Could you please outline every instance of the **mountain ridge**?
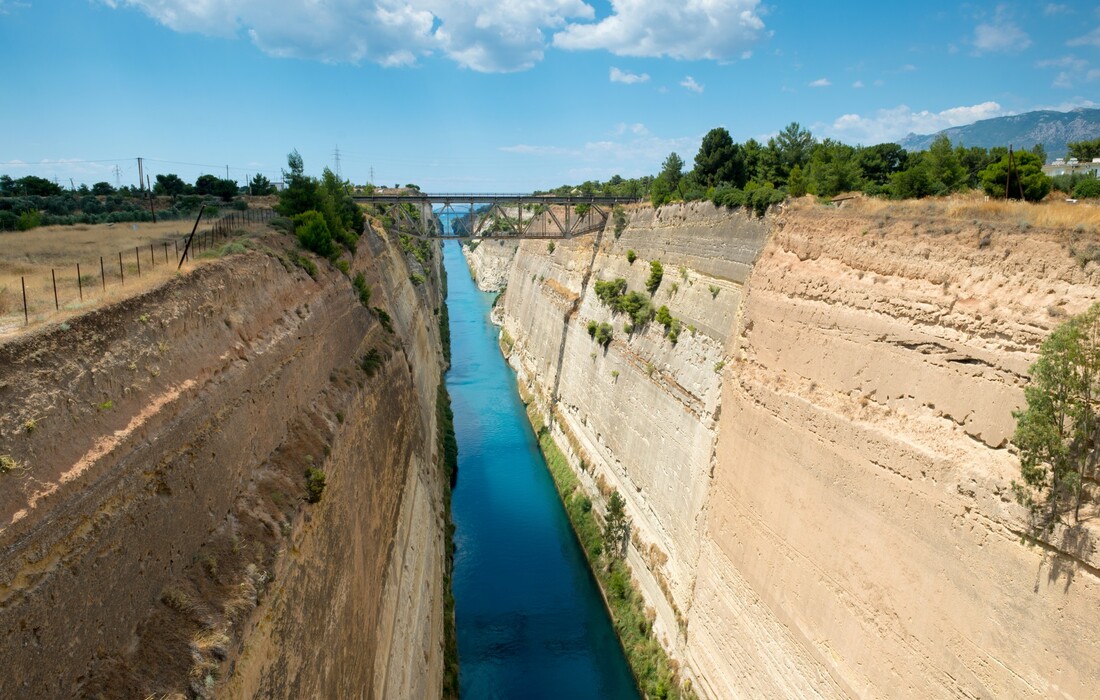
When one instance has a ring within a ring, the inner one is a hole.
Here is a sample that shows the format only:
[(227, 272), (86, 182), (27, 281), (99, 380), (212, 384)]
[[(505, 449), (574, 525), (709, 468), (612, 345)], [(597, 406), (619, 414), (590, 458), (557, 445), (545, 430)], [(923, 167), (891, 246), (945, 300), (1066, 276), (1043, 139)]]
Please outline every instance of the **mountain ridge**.
[(934, 139), (941, 135), (947, 136), (954, 145), (990, 147), (1012, 145), (1018, 149), (1029, 149), (1038, 143), (1043, 145), (1049, 161), (1066, 155), (1068, 142), (1100, 138), (1100, 108), (1078, 108), (1070, 111), (1040, 110), (982, 120), (967, 125), (952, 127), (932, 134), (920, 135), (911, 133), (897, 142), (908, 151), (926, 150)]

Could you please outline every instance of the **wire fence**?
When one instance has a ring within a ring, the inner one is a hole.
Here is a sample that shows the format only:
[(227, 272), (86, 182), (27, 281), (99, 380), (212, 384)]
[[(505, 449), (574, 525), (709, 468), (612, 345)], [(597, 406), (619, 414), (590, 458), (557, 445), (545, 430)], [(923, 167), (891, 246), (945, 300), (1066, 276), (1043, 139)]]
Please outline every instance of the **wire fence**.
[[(264, 208), (228, 212), (200, 231), (201, 213), (193, 232), (181, 236), (177, 234), (106, 255), (50, 266), (48, 277), (43, 266), (41, 274), (19, 275), (19, 290), (9, 290), (0, 300), (0, 332), (48, 319), (65, 311), (79, 310), (103, 300), (124, 297), (150, 287), (168, 278), (201, 255), (216, 249), (238, 233), (252, 226), (265, 224), (277, 215), (273, 210)], [(81, 256), (64, 250), (63, 257), (77, 258)]]

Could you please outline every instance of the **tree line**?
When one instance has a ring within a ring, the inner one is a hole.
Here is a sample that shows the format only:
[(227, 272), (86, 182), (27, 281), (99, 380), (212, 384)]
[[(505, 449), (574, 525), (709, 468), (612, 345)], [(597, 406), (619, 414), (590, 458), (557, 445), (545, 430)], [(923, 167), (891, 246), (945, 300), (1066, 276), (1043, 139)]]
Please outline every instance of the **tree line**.
[[(626, 179), (616, 175), (606, 182), (590, 181), (575, 186), (567, 185), (549, 191), (561, 195), (573, 192), (649, 199), (655, 207), (674, 201), (709, 200), (720, 206), (750, 208), (760, 213), (788, 196), (799, 197), (808, 194), (826, 198), (853, 191), (896, 199), (909, 199), (944, 195), (967, 190), (981, 190), (990, 196), (1040, 201), (1054, 189), (1078, 197), (1100, 197), (1100, 180), (1090, 176), (1061, 176), (1052, 179), (1041, 172), (1047, 156), (1041, 143), (1009, 155), (1009, 147), (954, 146), (946, 136), (938, 136), (925, 151), (909, 151), (894, 143), (855, 147), (829, 138), (820, 139), (794, 121), (765, 143), (752, 139), (737, 144), (725, 128), (715, 128), (705, 134), (690, 171), (679, 154), (670, 152), (657, 175)], [(1100, 156), (1100, 139), (1069, 144), (1069, 155), (1084, 160)]]
[[(15, 179), (3, 174), (0, 178), (0, 230), (27, 230), (42, 225), (94, 224), (153, 220), (153, 215), (144, 199), (146, 192), (135, 186), (116, 187), (106, 182), (97, 182), (90, 186), (83, 184), (77, 188), (66, 189), (45, 178), (30, 176)], [(264, 195), (275, 194), (276, 188), (266, 176), (257, 173), (244, 188), (234, 181), (207, 174), (199, 176), (194, 184), (187, 183), (175, 174), (156, 175), (153, 195), (172, 198), (171, 206), (157, 210), (156, 218), (167, 220), (189, 217), (204, 203), (215, 213), (218, 205), (232, 202), (237, 209), (248, 208), (243, 200), (232, 201), (243, 194)]]

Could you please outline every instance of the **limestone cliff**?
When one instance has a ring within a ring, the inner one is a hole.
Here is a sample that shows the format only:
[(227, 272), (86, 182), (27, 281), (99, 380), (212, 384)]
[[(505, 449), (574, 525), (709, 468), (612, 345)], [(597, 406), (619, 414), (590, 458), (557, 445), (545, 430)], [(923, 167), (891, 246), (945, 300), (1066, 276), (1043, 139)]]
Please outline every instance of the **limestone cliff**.
[[(697, 204), (635, 211), (621, 239), (588, 237), (561, 243), (551, 253), (543, 241), (521, 243), (509, 278), (501, 315), (521, 384), (554, 423), (554, 433), (592, 494), (622, 493), (634, 528), (628, 560), (656, 615), (656, 631), (704, 697), (1096, 697), (1100, 692), (1100, 564), (1091, 523), (1058, 532), (1047, 546), (1022, 545), (1024, 517), (1008, 489), (1019, 463), (1008, 443), (1029, 365), (1041, 341), (1065, 315), (1081, 311), (1100, 296), (1098, 266), (1081, 267), (1068, 250), (1088, 237), (938, 204), (888, 205), (869, 202), (837, 210), (801, 202), (763, 221)], [(667, 306), (684, 327), (674, 345), (656, 322), (630, 334), (594, 293), (594, 280), (625, 277), (631, 290), (643, 290), (653, 259), (661, 260), (665, 274), (652, 303)], [(589, 320), (614, 324), (614, 337), (605, 351), (585, 331)]]
[[(360, 242), (351, 273), (362, 272), (373, 289), (373, 312), (361, 305), (347, 277), (320, 260), (316, 281), (291, 262), (298, 254), (277, 236), (261, 239), (251, 252), (208, 264), (158, 290), (0, 347), (0, 453), (10, 454), (17, 468), (0, 476), (0, 618), (3, 697), (140, 697), (178, 693), (232, 697), (438, 697), (442, 679), (444, 478), (436, 457), (435, 395), (442, 365), (435, 312), (440, 302), (437, 284), (413, 286), (401, 247), (370, 232)], [(307, 502), (306, 468), (322, 470), (327, 481), (318, 503)]]
[(496, 291), (504, 288), (512, 268), (512, 263), (519, 245), (517, 241), (502, 239), (484, 239), (476, 242), (472, 250), (479, 251), (475, 257), (472, 253), (469, 245), (464, 245), (462, 249), (474, 272), (474, 280), (481, 291)]

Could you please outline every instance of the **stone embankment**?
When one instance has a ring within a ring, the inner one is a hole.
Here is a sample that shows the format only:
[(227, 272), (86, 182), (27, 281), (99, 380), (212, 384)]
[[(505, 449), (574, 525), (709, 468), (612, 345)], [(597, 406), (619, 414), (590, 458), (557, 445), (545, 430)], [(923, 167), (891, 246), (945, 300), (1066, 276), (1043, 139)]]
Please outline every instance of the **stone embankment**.
[[(599, 508), (613, 489), (625, 497), (633, 531), (627, 560), (656, 617), (654, 630), (703, 697), (1097, 697), (1100, 693), (1100, 563), (1093, 522), (1057, 530), (1047, 544), (1024, 545), (1025, 514), (1012, 498), (1010, 484), (1020, 467), (1009, 441), (1027, 374), (1041, 342), (1060, 321), (1100, 299), (1100, 265), (1077, 261), (1071, 252), (1094, 241), (1095, 233), (1049, 230), (939, 206), (885, 206), (868, 201), (837, 209), (799, 202), (762, 220), (697, 204), (634, 211), (621, 238), (588, 236), (557, 244), (552, 253), (542, 240), (520, 243), (498, 309), (522, 389), (553, 422), (553, 433)], [(652, 304), (667, 307), (682, 326), (675, 344), (656, 321), (632, 332), (595, 296), (595, 281), (625, 277), (631, 291), (644, 291), (652, 260), (660, 260), (665, 272)], [(586, 331), (589, 321), (612, 324), (615, 334), (605, 350)], [(483, 278), (481, 245), (469, 257), (476, 277)]]
[[(146, 294), (0, 346), (0, 453), (10, 457), (0, 478), (0, 666), (3, 697), (147, 697), (182, 693), (205, 697), (439, 697), (443, 658), (444, 475), (437, 459), (435, 403), (442, 365), (438, 333), (439, 269), (434, 261), (426, 284), (414, 287), (401, 247), (371, 232), (362, 238), (350, 274), (361, 272), (373, 290), (372, 311), (362, 306), (348, 278), (320, 259), (316, 281), (293, 263), (299, 252), (276, 235), (258, 240), (251, 251), (207, 265)], [(306, 469), (323, 471), (325, 484), (318, 503), (308, 502)]]

